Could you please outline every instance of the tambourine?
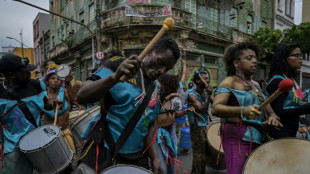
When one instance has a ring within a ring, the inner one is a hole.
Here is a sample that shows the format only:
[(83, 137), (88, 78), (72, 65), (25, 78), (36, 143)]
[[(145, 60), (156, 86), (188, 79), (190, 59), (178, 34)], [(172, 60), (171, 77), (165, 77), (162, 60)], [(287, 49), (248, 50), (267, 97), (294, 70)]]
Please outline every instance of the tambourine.
[(63, 80), (71, 73), (71, 69), (69, 65), (64, 64), (60, 64), (62, 65), (59, 65), (55, 71), (56, 74), (59, 79)]

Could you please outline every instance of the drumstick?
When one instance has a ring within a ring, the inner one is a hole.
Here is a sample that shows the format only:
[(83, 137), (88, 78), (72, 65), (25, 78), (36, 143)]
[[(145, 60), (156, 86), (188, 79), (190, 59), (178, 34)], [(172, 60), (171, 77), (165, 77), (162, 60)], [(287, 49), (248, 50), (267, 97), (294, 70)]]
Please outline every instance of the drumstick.
[[(173, 19), (174, 18), (169, 17), (164, 20), (164, 23), (161, 29), (160, 30), (150, 42), (144, 49), (140, 54), (139, 57), (139, 59), (141, 62), (148, 52), (151, 51), (156, 44), (165, 33), (167, 31), (173, 28), (175, 23)], [(120, 81), (124, 82), (127, 78), (126, 74), (125, 76), (124, 74), (122, 77), (121, 75)]]
[(202, 74), (199, 74), (200, 80), (206, 85), (204, 86), (209, 86), (205, 79), (200, 75)]
[(206, 120), (202, 117), (204, 116), (202, 116), (198, 113), (196, 112), (193, 106), (189, 109), (191, 109), (191, 112), (195, 113), (197, 115), (202, 119), (203, 119), (205, 123)]
[(293, 88), (294, 84), (294, 82), (290, 79), (286, 79), (282, 80), (279, 84), (279, 88), (278, 86), (277, 92), (276, 90), (267, 100), (266, 99), (264, 103), (259, 106), (258, 110), (262, 110), (265, 106), (269, 104), (282, 93), (284, 92), (288, 92)]
[[(53, 132), (55, 132), (56, 123), (57, 121), (58, 110), (59, 104), (58, 106), (58, 101), (57, 101), (56, 105), (55, 114), (54, 118), (55, 117), (54, 119)], [(57, 100), (60, 100), (59, 99), (59, 97), (57, 97)]]

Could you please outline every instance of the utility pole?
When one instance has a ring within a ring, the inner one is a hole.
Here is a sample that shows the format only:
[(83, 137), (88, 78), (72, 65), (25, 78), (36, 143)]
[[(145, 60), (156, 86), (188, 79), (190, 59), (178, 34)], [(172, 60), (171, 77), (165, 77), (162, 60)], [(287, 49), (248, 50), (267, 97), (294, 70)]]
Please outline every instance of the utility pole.
[(21, 44), (22, 54), (22, 58), (24, 58), (24, 54), (23, 43), (22, 30), (21, 28), (20, 34), (21, 40)]
[[(101, 0), (96, 0), (95, 3), (95, 10), (96, 8), (95, 12), (96, 16), (95, 14), (96, 26), (96, 37), (97, 47), (97, 51), (102, 51), (101, 48), (102, 50), (101, 43)], [(95, 62), (96, 61), (93, 61), (93, 65)], [(93, 66), (94, 68), (94, 65)]]

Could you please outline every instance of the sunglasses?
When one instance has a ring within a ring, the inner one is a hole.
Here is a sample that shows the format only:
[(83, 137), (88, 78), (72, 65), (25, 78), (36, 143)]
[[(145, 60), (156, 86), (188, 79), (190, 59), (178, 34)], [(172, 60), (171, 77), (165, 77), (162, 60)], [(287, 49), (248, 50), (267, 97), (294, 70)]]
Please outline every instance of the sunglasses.
[(294, 54), (288, 55), (291, 56), (299, 58), (302, 58), (302, 54), (301, 53), (298, 53)]

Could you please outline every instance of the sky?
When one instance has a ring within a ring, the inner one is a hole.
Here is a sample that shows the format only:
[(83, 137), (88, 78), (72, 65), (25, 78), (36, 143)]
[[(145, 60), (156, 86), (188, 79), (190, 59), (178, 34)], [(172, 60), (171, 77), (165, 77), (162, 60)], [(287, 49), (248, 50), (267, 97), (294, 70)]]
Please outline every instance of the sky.
[[(20, 47), (21, 44), (14, 40), (5, 37), (10, 37), (14, 38), (19, 41), (22, 41), (19, 34), (22, 29), (23, 42), (25, 46), (33, 47), (33, 34), (32, 23), (35, 18), (39, 12), (47, 13), (40, 10), (22, 3), (9, 0), (0, 0), (0, 52), (2, 46), (9, 46), (11, 45), (15, 47)], [(294, 23), (298, 25), (301, 21), (302, 11), (302, 0), (295, 0), (296, 3), (295, 8), (295, 19)], [(26, 1), (46, 9), (49, 9), (49, 0), (24, 0)]]
[[(33, 29), (32, 23), (35, 18), (39, 12), (47, 13), (40, 10), (22, 3), (10, 0), (0, 0), (0, 52), (2, 46), (9, 46), (11, 45), (15, 47), (21, 47), (21, 44), (14, 40), (5, 37), (10, 37), (14, 38), (19, 41), (22, 41), (19, 34), (22, 29), (23, 42), (25, 46), (33, 47)], [(49, 0), (25, 0), (25, 1), (36, 5), (49, 10)]]

